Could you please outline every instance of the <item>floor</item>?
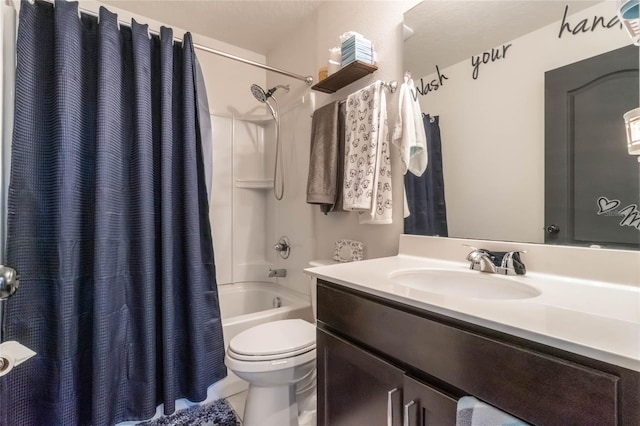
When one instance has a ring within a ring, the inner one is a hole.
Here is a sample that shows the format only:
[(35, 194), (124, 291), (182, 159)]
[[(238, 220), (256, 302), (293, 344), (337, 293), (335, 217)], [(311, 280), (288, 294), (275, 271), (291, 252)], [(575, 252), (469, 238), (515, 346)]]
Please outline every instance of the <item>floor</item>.
[(243, 420), (243, 416), (246, 399), (247, 393), (249, 391), (244, 391), (226, 398), (227, 400), (234, 410), (238, 416), (241, 422)]

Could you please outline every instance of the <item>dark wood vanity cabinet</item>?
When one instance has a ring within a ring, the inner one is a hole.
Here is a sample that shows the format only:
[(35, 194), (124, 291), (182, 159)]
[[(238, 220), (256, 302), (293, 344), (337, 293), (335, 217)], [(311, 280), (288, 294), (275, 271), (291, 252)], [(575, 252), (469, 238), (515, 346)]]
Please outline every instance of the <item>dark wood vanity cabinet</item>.
[[(395, 407), (398, 410), (401, 403), (397, 398), (403, 382), (403, 371), (359, 348), (322, 330), (317, 330), (318, 375), (323, 383), (322, 392), (319, 399), (323, 401), (324, 409), (318, 412), (320, 425), (345, 426), (363, 424), (374, 426), (379, 425), (387, 425), (387, 417)], [(393, 426), (402, 425), (399, 413), (394, 418)], [(388, 400), (394, 400), (394, 407), (388, 410)]]
[(389, 426), (445, 425), (455, 424), (456, 408), (456, 400), (428, 385), (410, 377), (403, 370), (376, 356), (324, 330), (318, 330), (317, 339), (318, 349), (318, 375), (322, 381), (320, 399), (322, 403), (318, 415), (319, 425), (346, 426), (360, 425), (377, 426)]
[(318, 284), (318, 425), (332, 426), (347, 425), (455, 425), (457, 399), (465, 395), (471, 395), (533, 425), (640, 425), (640, 373), (425, 311), (320, 280)]

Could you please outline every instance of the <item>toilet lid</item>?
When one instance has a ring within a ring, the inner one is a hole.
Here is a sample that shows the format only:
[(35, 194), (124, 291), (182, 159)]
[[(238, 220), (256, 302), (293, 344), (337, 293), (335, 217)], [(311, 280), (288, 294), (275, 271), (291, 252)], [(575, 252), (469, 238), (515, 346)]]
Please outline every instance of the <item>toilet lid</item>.
[(265, 323), (251, 328), (240, 333), (232, 339), (229, 345), (230, 350), (237, 354), (256, 356), (277, 355), (301, 350), (315, 346), (315, 326), (301, 319), (291, 319), (289, 320), (282, 320)]

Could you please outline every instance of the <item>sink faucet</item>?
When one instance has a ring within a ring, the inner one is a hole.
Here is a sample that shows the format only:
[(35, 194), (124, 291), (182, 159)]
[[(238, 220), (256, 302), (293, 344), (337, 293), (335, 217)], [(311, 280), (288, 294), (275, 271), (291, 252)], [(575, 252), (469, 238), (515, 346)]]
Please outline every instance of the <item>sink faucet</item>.
[(483, 249), (477, 249), (473, 248), (475, 249), (467, 255), (466, 260), (470, 262), (470, 269), (477, 270), (477, 271), (495, 273), (497, 272), (497, 267), (493, 262), (490, 256), (489, 252)]
[(520, 253), (526, 253), (526, 251), (494, 252), (484, 249), (479, 249), (466, 245), (464, 245), (473, 249), (467, 256), (466, 260), (470, 262), (470, 269), (484, 272), (495, 273), (503, 275), (524, 275), (526, 272), (526, 268), (520, 257)]

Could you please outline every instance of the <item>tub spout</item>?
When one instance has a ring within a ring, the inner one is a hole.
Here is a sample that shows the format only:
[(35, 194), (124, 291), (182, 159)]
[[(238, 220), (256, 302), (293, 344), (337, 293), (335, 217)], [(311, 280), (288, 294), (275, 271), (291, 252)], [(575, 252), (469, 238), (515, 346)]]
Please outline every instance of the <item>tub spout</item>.
[(286, 273), (287, 273), (286, 269), (275, 269), (269, 268), (268, 277), (286, 277)]

